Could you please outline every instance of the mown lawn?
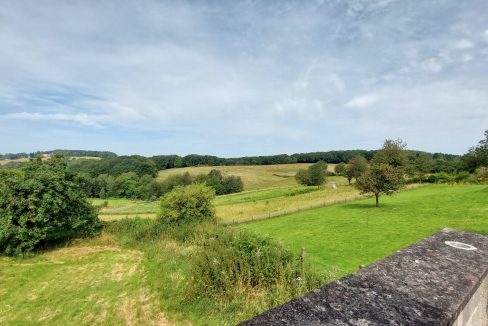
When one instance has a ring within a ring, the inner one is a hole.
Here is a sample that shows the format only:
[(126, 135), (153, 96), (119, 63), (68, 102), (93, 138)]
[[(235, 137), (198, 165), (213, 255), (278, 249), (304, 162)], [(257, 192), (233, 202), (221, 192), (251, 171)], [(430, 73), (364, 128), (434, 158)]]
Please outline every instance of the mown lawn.
[(339, 275), (347, 274), (357, 269), (359, 265), (367, 265), (388, 255), (445, 227), (488, 234), (488, 187), (484, 185), (430, 185), (403, 192), (391, 197), (384, 196), (380, 198), (381, 208), (374, 208), (374, 199), (365, 199), (343, 204), (310, 210), (283, 217), (270, 219), (239, 226), (280, 239), (297, 253), (304, 247), (309, 262), (316, 268), (324, 271), (335, 267), (339, 268)]

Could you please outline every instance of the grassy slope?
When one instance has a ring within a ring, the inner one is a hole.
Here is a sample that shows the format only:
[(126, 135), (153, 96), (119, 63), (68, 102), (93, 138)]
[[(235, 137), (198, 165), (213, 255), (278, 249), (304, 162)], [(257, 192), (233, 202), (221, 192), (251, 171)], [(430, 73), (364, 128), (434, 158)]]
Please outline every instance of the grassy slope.
[[(209, 173), (208, 172), (213, 169), (217, 169), (223, 172), (224, 175), (233, 175), (240, 176), (244, 182), (245, 190), (253, 190), (277, 187), (295, 186), (296, 182), (294, 176), (299, 169), (307, 168), (310, 164), (300, 163), (302, 164), (287, 164), (271, 165), (249, 166), (228, 166), (200, 167), (178, 168), (159, 171), (159, 178), (163, 179), (171, 175), (188, 172), (193, 175)], [(328, 164), (328, 170), (333, 171), (335, 164)]]
[[(281, 191), (284, 188), (278, 188), (274, 191), (281, 193), (278, 195), (268, 199), (251, 199), (244, 201), (245, 195), (236, 196), (235, 199), (242, 199), (242, 201), (237, 200), (233, 203), (225, 205), (217, 205), (217, 215), (223, 222), (238, 222), (247, 221), (253, 219), (261, 219), (270, 216), (274, 216), (332, 204), (359, 198), (359, 193), (353, 186), (339, 185), (337, 189), (330, 189), (326, 187), (318, 189), (312, 187), (308, 188), (298, 187), (287, 192)], [(339, 183), (346, 179), (340, 177), (328, 178), (333, 182), (335, 178)]]
[(366, 199), (307, 211), (279, 218), (255, 222), (242, 227), (270, 235), (282, 240), (297, 252), (304, 247), (311, 263), (321, 269), (327, 269), (336, 266), (342, 275), (356, 270), (359, 265), (367, 265), (435, 232), (441, 228), (446, 227), (488, 234), (488, 189), (486, 185), (429, 185), (398, 194), (393, 197), (383, 196), (380, 200), (381, 208), (374, 208), (374, 199)]
[[(299, 209), (315, 207), (323, 203), (332, 203), (338, 201), (355, 198), (358, 193), (351, 187), (347, 187), (334, 191), (323, 189), (319, 191), (314, 187), (306, 187), (297, 185), (294, 176), (298, 169), (305, 168), (310, 164), (282, 164), (284, 165), (196, 167), (172, 169), (160, 171), (159, 178), (163, 179), (168, 176), (188, 172), (194, 175), (208, 172), (212, 169), (218, 169), (227, 175), (238, 175), (243, 179), (245, 186), (245, 191), (241, 193), (216, 197), (217, 215), (227, 222), (245, 220), (292, 209)], [(159, 203), (125, 199), (108, 199), (109, 206), (101, 210), (100, 218), (107, 221), (136, 216), (154, 218), (159, 208)], [(341, 186), (346, 185), (346, 180), (341, 177), (329, 177), (327, 182), (334, 182)], [(93, 203), (100, 206), (105, 200), (94, 199)], [(328, 166), (329, 171), (333, 170), (334, 164)]]
[(5, 325), (33, 324), (48, 325), (74, 324), (79, 325), (118, 325), (125, 324), (164, 325), (168, 323), (159, 312), (159, 303), (151, 293), (141, 263), (143, 253), (133, 250), (123, 249), (116, 245), (111, 238), (105, 235), (95, 240), (85, 241), (69, 247), (50, 251), (24, 259), (0, 257), (0, 324)]

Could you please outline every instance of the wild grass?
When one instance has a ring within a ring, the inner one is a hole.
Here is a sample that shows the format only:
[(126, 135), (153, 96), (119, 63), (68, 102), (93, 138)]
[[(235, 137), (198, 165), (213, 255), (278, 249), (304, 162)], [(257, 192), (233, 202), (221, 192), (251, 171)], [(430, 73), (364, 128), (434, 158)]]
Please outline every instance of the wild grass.
[(268, 218), (270, 217), (281, 216), (299, 211), (320, 207), (357, 199), (362, 197), (359, 193), (353, 186), (343, 185), (339, 185), (335, 190), (327, 187), (316, 188), (314, 192), (299, 188), (295, 191), (284, 192), (280, 196), (268, 199), (260, 200), (255, 200), (233, 204), (223, 205), (217, 206), (217, 217), (224, 223), (238, 223)]
[(0, 325), (23, 325), (27, 324), (44, 325), (96, 325), (145, 324), (150, 325), (165, 324), (166, 320), (161, 314), (158, 300), (153, 296), (145, 277), (145, 273), (141, 262), (143, 258), (142, 252), (119, 247), (113, 239), (105, 233), (95, 239), (80, 241), (68, 247), (56, 249), (40, 254), (35, 254), (22, 258), (10, 258), (0, 257)]
[(428, 185), (400, 193), (392, 197), (382, 196), (380, 200), (380, 208), (374, 208), (374, 199), (366, 199), (305, 211), (275, 219), (270, 219), (238, 226), (282, 240), (288, 247), (295, 251), (304, 247), (313, 266), (321, 270), (328, 270), (336, 266), (342, 275), (355, 271), (361, 265), (367, 265), (392, 253), (445, 227), (488, 234), (488, 198), (486, 185)]
[(125, 247), (136, 248), (144, 253), (144, 265), (147, 272), (147, 279), (160, 302), (165, 314), (177, 323), (191, 322), (196, 325), (232, 325), (249, 318), (275, 305), (285, 302), (293, 297), (327, 282), (330, 277), (327, 273), (309, 273), (310, 269), (307, 264), (299, 260), (299, 252), (294, 253), (284, 248), (280, 243), (268, 238), (210, 223), (198, 224), (183, 224), (176, 227), (153, 220), (135, 218), (116, 221), (107, 225), (107, 232), (114, 234)]

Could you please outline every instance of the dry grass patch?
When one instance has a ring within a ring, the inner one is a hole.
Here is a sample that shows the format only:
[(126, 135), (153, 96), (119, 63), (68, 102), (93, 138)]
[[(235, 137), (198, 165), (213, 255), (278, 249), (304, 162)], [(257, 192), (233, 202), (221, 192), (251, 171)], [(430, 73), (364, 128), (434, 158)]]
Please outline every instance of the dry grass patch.
[[(291, 186), (296, 185), (296, 182), (294, 176), (299, 169), (307, 168), (310, 164), (306, 163), (299, 163), (295, 164), (284, 164), (270, 165), (248, 166), (205, 166), (199, 167), (177, 168), (159, 171), (159, 179), (164, 179), (171, 175), (178, 174), (182, 174), (188, 172), (193, 175), (202, 174), (206, 174), (213, 169), (218, 169), (225, 175), (235, 175), (241, 177), (244, 183), (245, 190), (251, 190), (275, 187)], [(328, 164), (328, 171), (334, 171), (334, 164)]]
[(110, 242), (107, 235), (103, 235), (97, 240), (91, 240), (95, 245), (90, 246), (82, 242), (74, 246), (55, 250), (29, 258), (1, 258), (0, 281), (3, 291), (0, 291), (0, 324), (5, 325), (16, 325), (30, 323), (53, 325), (73, 324), (80, 325), (167, 325), (168, 323), (159, 310), (159, 303), (151, 293), (147, 284), (140, 251), (123, 249), (112, 244), (102, 246), (95, 242)]

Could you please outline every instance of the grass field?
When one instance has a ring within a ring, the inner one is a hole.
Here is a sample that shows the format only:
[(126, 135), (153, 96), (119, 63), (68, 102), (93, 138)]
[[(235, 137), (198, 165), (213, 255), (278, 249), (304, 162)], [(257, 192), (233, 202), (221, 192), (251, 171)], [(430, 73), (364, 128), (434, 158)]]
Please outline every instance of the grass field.
[[(349, 187), (345, 178), (341, 177), (328, 177), (327, 182), (339, 185), (337, 190), (328, 189), (327, 186), (321, 188), (301, 186), (297, 184), (294, 176), (299, 169), (308, 167), (310, 164), (284, 164), (283, 165), (243, 166), (196, 167), (172, 169), (160, 171), (159, 178), (163, 179), (171, 175), (188, 172), (194, 175), (206, 173), (215, 168), (221, 170), (224, 174), (241, 176), (245, 185), (245, 192), (216, 197), (215, 203), (217, 210), (217, 216), (224, 222), (238, 222), (256, 219), (303, 210), (358, 198), (358, 193), (353, 187)], [(115, 220), (126, 217), (140, 217), (155, 218), (160, 203), (125, 199), (107, 199), (108, 206), (101, 209), (99, 217), (106, 221)], [(105, 200), (93, 199), (93, 205), (102, 205)], [(333, 170), (334, 164), (328, 166), (329, 171)]]
[[(279, 215), (332, 204), (339, 202), (348, 201), (360, 198), (359, 192), (354, 187), (346, 185), (346, 180), (341, 177), (328, 177), (329, 182), (334, 182), (338, 185), (337, 189), (331, 189), (327, 187), (288, 186), (249, 191), (216, 197), (215, 202), (218, 217), (225, 223), (236, 223)], [(124, 199), (91, 199), (94, 205), (101, 206), (105, 201), (109, 204), (100, 210), (99, 216), (102, 220), (110, 221), (128, 217), (134, 217), (155, 218), (159, 209), (159, 202)]]
[(267, 234), (281, 240), (297, 253), (304, 246), (309, 261), (318, 269), (325, 270), (335, 267), (339, 268), (339, 276), (355, 271), (361, 265), (367, 265), (435, 232), (445, 227), (488, 234), (488, 187), (484, 185), (429, 185), (400, 193), (392, 197), (380, 197), (381, 208), (374, 208), (374, 199), (365, 199), (343, 204), (310, 210), (274, 219), (269, 219), (240, 226), (260, 233)]
[[(128, 241), (108, 224), (106, 232), (97, 239), (76, 241), (67, 247), (31, 255), (26, 258), (0, 258), (0, 324), (11, 325), (28, 324), (51, 325), (75, 324), (86, 325), (98, 324), (119, 325), (167, 325), (171, 321), (178, 324), (192, 323), (198, 325), (236, 323), (268, 308), (259, 296), (252, 299), (241, 298), (234, 303), (223, 305), (212, 300), (196, 296), (188, 297), (188, 287), (190, 268), (188, 257), (194, 253), (196, 248), (161, 239), (154, 242)], [(306, 259), (313, 268), (324, 272), (337, 267), (339, 276), (356, 270), (359, 265), (367, 265), (393, 252), (446, 227), (488, 234), (488, 187), (484, 185), (429, 185), (400, 193), (392, 197), (381, 197), (381, 208), (375, 208), (371, 198), (310, 210), (287, 216), (234, 226), (270, 235), (281, 240), (298, 255), (301, 247), (305, 247)], [(292, 192), (305, 191), (304, 195), (319, 194), (320, 190), (304, 187), (292, 187), (275, 190), (256, 191), (217, 198), (221, 207), (271, 200), (278, 198), (294, 198)], [(114, 201), (112, 210), (129, 205), (130, 201)]]
[(82, 241), (69, 247), (54, 250), (27, 258), (12, 258), (0, 257), (0, 325), (166, 325), (167, 321), (160, 311), (159, 303), (154, 296), (146, 281), (145, 272), (141, 262), (142, 252), (121, 248), (107, 234), (95, 240)]
[[(209, 166), (199, 167), (177, 168), (160, 171), (158, 178), (163, 179), (171, 175), (178, 174), (182, 174), (188, 172), (193, 175), (202, 174), (206, 174), (213, 169), (218, 169), (225, 175), (233, 175), (240, 176), (244, 183), (245, 190), (253, 190), (278, 187), (295, 186), (296, 182), (294, 176), (299, 169), (307, 168), (310, 164), (302, 163), (297, 164), (286, 164), (270, 165), (248, 166)], [(334, 171), (334, 164), (328, 164), (328, 171)]]
[[(329, 205), (340, 202), (348, 201), (360, 198), (359, 192), (352, 186), (346, 185), (347, 181), (341, 177), (330, 177), (328, 181), (338, 184), (337, 189), (331, 189), (326, 186), (321, 188), (313, 187), (278, 188), (263, 192), (270, 198), (258, 199), (253, 199), (255, 193), (245, 194), (237, 194), (231, 195), (227, 198), (217, 198), (216, 201), (217, 216), (225, 223), (240, 223), (240, 222), (260, 219), (287, 214), (308, 209)], [(227, 199), (227, 204), (222, 205), (222, 201)], [(258, 198), (263, 195), (258, 192), (256, 194)]]

